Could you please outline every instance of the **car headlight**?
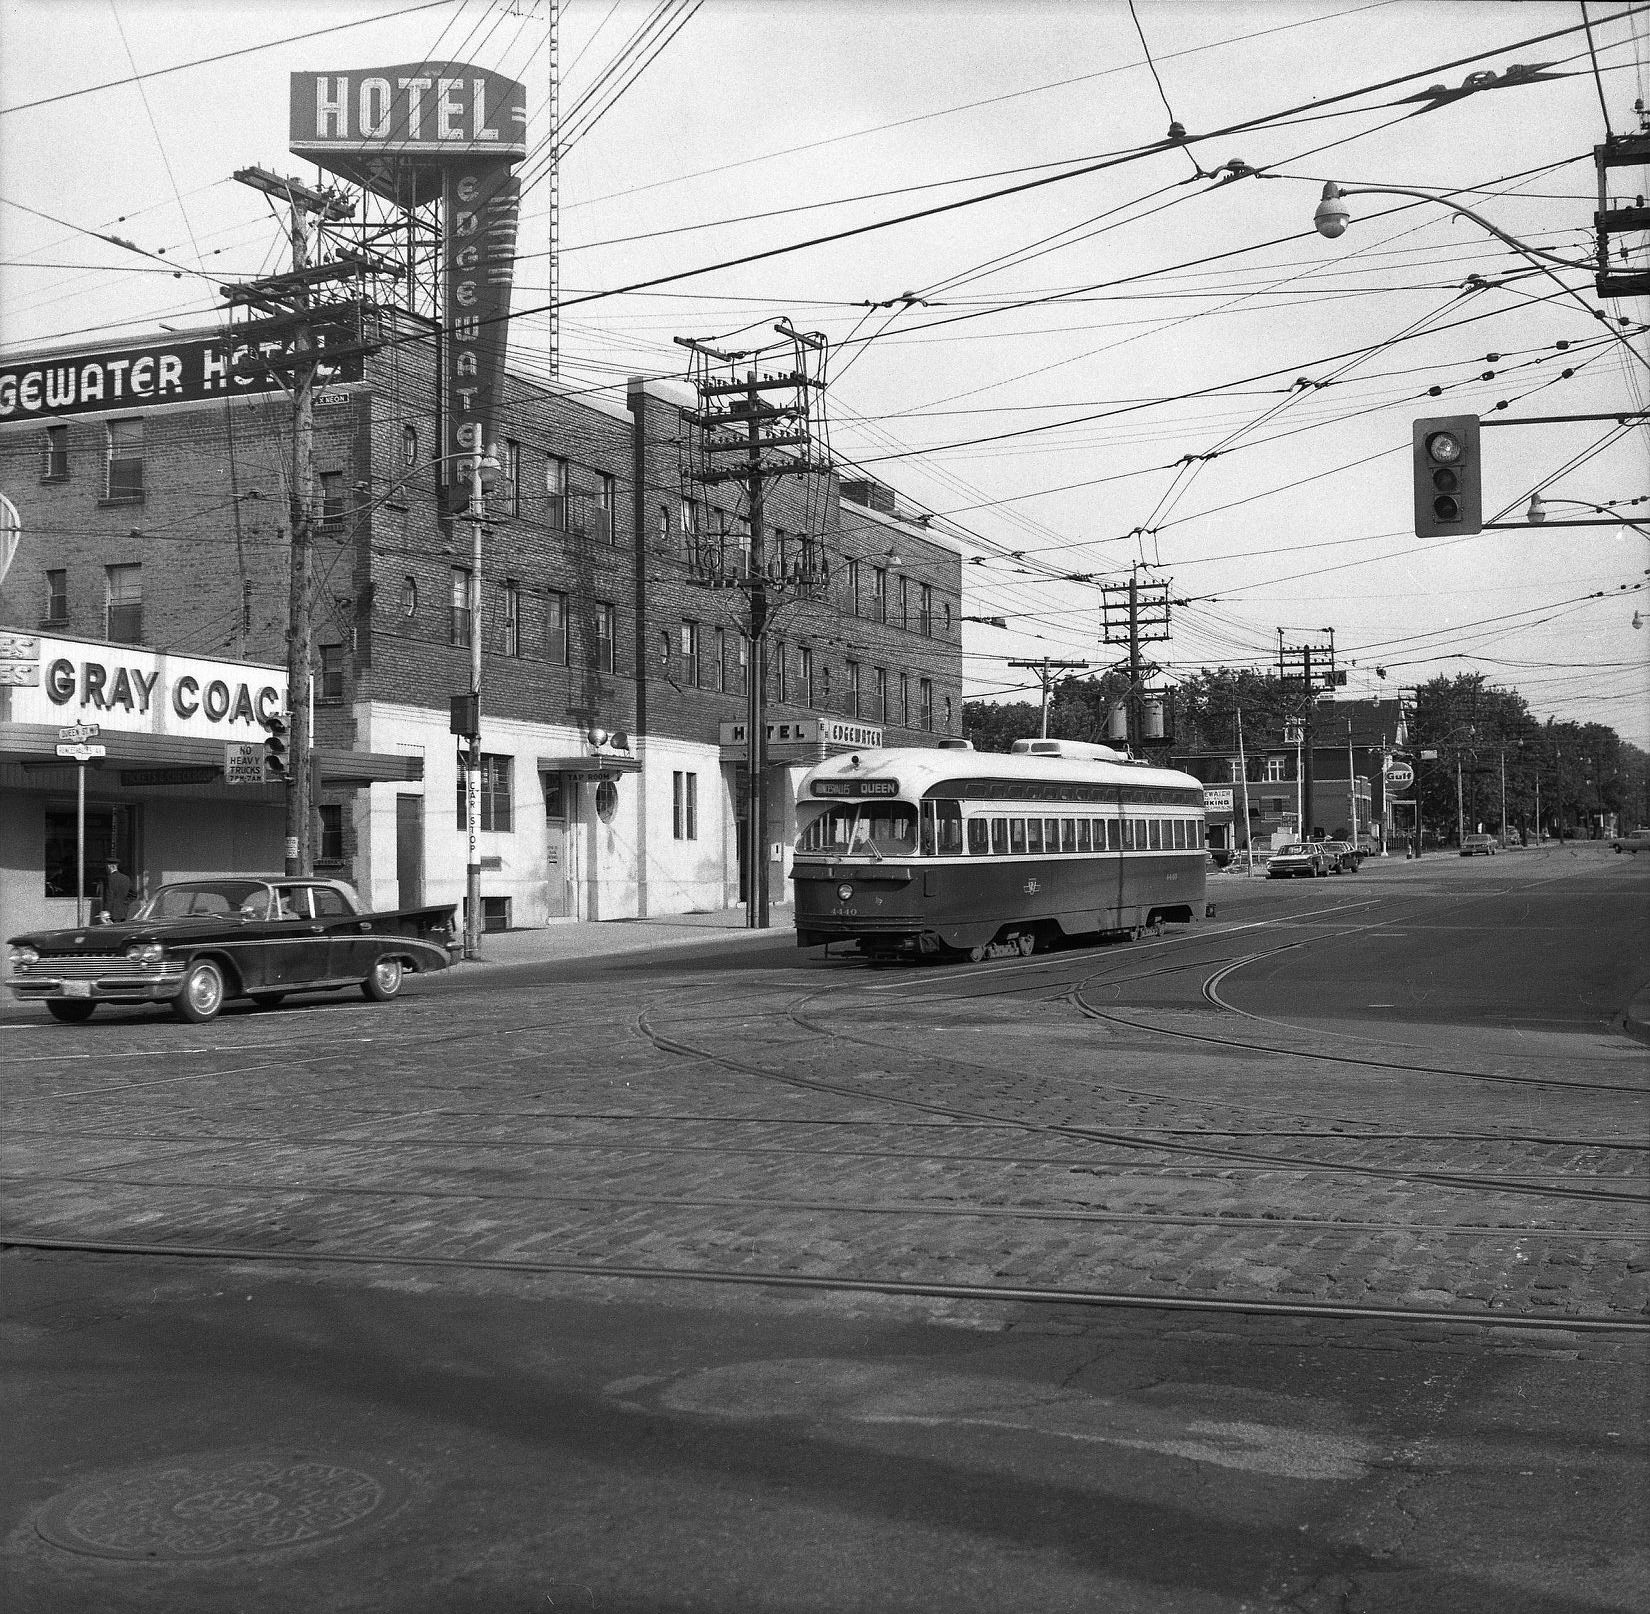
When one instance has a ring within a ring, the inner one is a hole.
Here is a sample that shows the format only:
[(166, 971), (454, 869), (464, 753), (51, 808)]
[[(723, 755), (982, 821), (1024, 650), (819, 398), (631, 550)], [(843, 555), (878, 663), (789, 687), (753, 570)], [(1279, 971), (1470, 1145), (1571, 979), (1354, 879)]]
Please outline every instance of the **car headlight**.
[(160, 943), (134, 943), (126, 948), (125, 957), (132, 962), (144, 965), (159, 964), (164, 957), (165, 949)]
[(26, 969), (38, 961), (40, 955), (35, 948), (27, 946), (17, 946), (10, 949), (10, 958), (11, 966), (16, 969)]

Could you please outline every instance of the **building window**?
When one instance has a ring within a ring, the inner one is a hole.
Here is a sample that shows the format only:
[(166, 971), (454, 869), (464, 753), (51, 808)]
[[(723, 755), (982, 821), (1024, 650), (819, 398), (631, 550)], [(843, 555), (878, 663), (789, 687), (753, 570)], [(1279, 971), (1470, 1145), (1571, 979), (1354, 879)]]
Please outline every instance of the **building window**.
[(680, 502), (680, 525), (684, 540), (684, 545), (691, 551), (699, 530), (698, 507), (690, 498), (683, 498)]
[(932, 587), (927, 583), (920, 585), (920, 631), (925, 636), (933, 636), (933, 610)]
[(735, 680), (729, 686), (730, 692), (747, 693), (747, 643), (742, 635), (737, 640), (734, 653), (735, 659)]
[(141, 564), (106, 566), (106, 638), (112, 642), (133, 644), (142, 643)]
[(879, 667), (874, 669), (874, 714), (879, 722), (887, 722), (889, 717), (888, 700), (888, 682), (886, 669)]
[(516, 581), (506, 579), (502, 586), (501, 603), (502, 654), (509, 657), (520, 657), (520, 589)]
[(470, 572), (463, 568), (452, 568), (449, 620), (449, 643), (456, 646), (466, 646), (470, 645), (471, 621), (470, 598)]
[(344, 857), (343, 810), (342, 804), (321, 804), (318, 809), (321, 831), (318, 858), (324, 861), (340, 862)]
[(801, 581), (806, 584), (816, 584), (820, 579), (818, 540), (810, 532), (804, 532), (799, 535)]
[(1229, 781), (1235, 783), (1243, 783), (1242, 759), (1238, 757), (1232, 757), (1227, 759)]
[(832, 686), (830, 669), (828, 665), (821, 668), (819, 682), (819, 695), (821, 707), (829, 711), (832, 697)]
[(945, 697), (943, 702), (944, 714), (943, 732), (949, 735), (953, 729), (953, 705), (951, 697)]
[(901, 672), (899, 676), (899, 708), (898, 719), (900, 726), (910, 728), (909, 674)]
[(858, 719), (861, 715), (861, 668), (859, 663), (850, 660), (847, 664), (848, 685), (847, 696), (848, 716)]
[(320, 489), (320, 529), (322, 533), (336, 534), (342, 532), (344, 525), (345, 507), (343, 473), (339, 471), (325, 471), (318, 474)]
[(405, 425), (403, 431), (403, 460), (405, 466), (412, 467), (416, 465), (418, 456), (418, 434), (416, 428), (411, 425)]
[(773, 698), (780, 702), (788, 701), (788, 657), (787, 648), (783, 640), (775, 640), (773, 647)]
[[(512, 783), (512, 758), (507, 755), (482, 753), (480, 772), (480, 831), (510, 832), (513, 828)], [(466, 796), (467, 772), (461, 769), (458, 775), (457, 790), (457, 821), (460, 831), (467, 830), (466, 815)]]
[(548, 659), (553, 665), (564, 666), (569, 665), (568, 600), (566, 594), (551, 590), (546, 595), (546, 630), (545, 651)]
[(776, 528), (772, 531), (766, 558), (767, 569), (769, 576), (782, 581), (787, 577), (790, 563), (789, 550), (789, 539), (784, 528)]
[(611, 603), (595, 602), (595, 667), (598, 671), (612, 673), (615, 669), (616, 609)]
[(925, 731), (933, 731), (933, 689), (931, 680), (925, 678), (919, 680), (920, 727)]
[(417, 579), (409, 573), (404, 578), (401, 598), (403, 615), (410, 619), (416, 617), (419, 601), (419, 593)]
[(107, 470), (106, 497), (110, 500), (141, 500), (144, 495), (143, 456), (143, 423), (140, 419), (107, 422)]
[(875, 620), (886, 623), (888, 611), (887, 590), (888, 569), (880, 567), (873, 570), (873, 615)]
[(715, 661), (711, 676), (711, 687), (716, 690), (725, 692), (731, 687), (727, 667), (728, 646), (726, 630), (719, 627), (716, 631), (715, 654)]
[(1287, 759), (1282, 755), (1268, 755), (1265, 760), (1265, 767), (1264, 780), (1268, 782), (1283, 782), (1288, 776), (1286, 771)]
[(340, 644), (324, 644), (319, 647), (321, 667), (318, 697), (324, 701), (341, 701), (344, 696), (344, 678), (343, 655), (344, 647)]
[(501, 469), (507, 484), (505, 491), (508, 513), (513, 518), (521, 515), (520, 443), (507, 440), (504, 444), (504, 457)]
[(43, 439), (43, 462), (41, 480), (48, 482), (68, 480), (67, 427), (62, 425), (45, 427)]
[(683, 620), (680, 629), (680, 651), (683, 681), (690, 686), (698, 686), (700, 679), (700, 625), (695, 621)]
[(697, 802), (697, 773), (677, 771), (673, 773), (673, 831), (675, 839), (691, 841), (698, 839)]
[(942, 607), (943, 632), (946, 637), (950, 636), (952, 629), (952, 608), (949, 602), (943, 602)]
[(614, 516), (616, 505), (615, 479), (611, 476), (597, 472), (595, 491), (595, 536), (606, 542), (616, 542), (616, 527)]
[(799, 649), (799, 671), (802, 699), (805, 705), (812, 709), (815, 705), (814, 658), (811, 648), (804, 646)]
[(546, 461), (545, 485), (546, 489), (546, 523), (549, 528), (559, 530), (567, 527), (567, 498), (568, 466), (565, 460), (549, 456)]
[(861, 613), (860, 586), (860, 564), (858, 559), (850, 559), (847, 563), (847, 587), (852, 612), (857, 618)]
[(46, 570), (45, 577), (45, 597), (43, 622), (53, 625), (64, 625), (68, 620), (67, 583), (67, 570)]
[(902, 575), (900, 579), (900, 627), (909, 629), (910, 623), (910, 579)]

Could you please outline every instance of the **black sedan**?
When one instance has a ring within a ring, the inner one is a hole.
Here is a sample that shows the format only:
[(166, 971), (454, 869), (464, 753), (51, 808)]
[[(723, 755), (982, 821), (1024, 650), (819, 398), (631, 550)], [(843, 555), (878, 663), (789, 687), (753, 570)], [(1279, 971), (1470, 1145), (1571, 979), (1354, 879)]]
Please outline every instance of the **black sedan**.
[(99, 1003), (136, 1004), (166, 1001), (181, 1019), (198, 1023), (213, 1019), (229, 999), (248, 998), (258, 1007), (274, 1007), (289, 993), (357, 987), (372, 1002), (396, 997), (408, 972), (444, 969), (457, 954), (452, 905), (375, 913), (364, 912), (351, 886), (336, 881), (223, 875), (162, 885), (121, 923), (34, 933), (12, 938), (9, 987), (22, 1001), (40, 1001), (62, 1022), (88, 1019)]

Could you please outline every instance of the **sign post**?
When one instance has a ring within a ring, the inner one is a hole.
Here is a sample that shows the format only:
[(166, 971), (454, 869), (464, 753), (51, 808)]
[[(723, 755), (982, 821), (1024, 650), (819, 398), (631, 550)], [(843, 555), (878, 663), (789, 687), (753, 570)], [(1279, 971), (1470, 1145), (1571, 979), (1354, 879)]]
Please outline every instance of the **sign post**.
[(59, 727), (56, 752), (59, 757), (72, 758), (77, 762), (77, 811), (76, 922), (77, 928), (85, 925), (85, 764), (90, 758), (106, 756), (106, 746), (87, 744), (100, 733), (99, 726), (93, 723)]

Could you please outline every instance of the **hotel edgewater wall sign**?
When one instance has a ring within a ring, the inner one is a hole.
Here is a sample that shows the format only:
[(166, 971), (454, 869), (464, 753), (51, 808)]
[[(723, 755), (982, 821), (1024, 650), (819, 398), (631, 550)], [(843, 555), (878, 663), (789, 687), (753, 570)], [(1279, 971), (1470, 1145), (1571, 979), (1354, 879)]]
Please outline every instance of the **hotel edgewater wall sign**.
[(290, 150), (407, 208), (439, 194), (442, 200), (442, 360), (445, 412), (444, 476), (463, 485), (485, 445), (504, 374), (519, 208), (519, 182), (512, 169), (525, 156), (526, 96), (522, 83), (468, 64), (440, 61), (338, 72), (304, 72), (291, 75)]
[(91, 720), (104, 730), (168, 736), (262, 741), (264, 719), (285, 709), (285, 674), (274, 668), (156, 652), (144, 648), (12, 634), (8, 636), (9, 665), (37, 667), (36, 678), (0, 689), (0, 715), (14, 723), (52, 725)]

